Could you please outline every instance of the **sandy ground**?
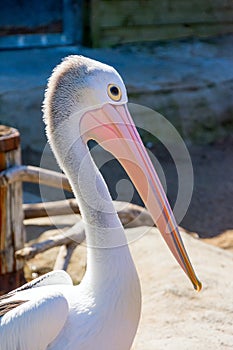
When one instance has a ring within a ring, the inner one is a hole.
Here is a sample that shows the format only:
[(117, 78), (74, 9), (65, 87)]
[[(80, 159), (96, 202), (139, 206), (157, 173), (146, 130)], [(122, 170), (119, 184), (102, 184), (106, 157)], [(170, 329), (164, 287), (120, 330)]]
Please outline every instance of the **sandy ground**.
[(189, 236), (185, 236), (185, 244), (189, 252), (196, 270), (203, 284), (203, 290), (199, 293), (192, 290), (186, 278), (171, 257), (160, 237), (153, 228), (145, 237), (134, 245), (131, 249), (138, 269), (142, 286), (143, 303), (142, 316), (137, 336), (135, 340), (135, 350), (139, 349), (148, 350), (156, 349), (179, 350), (229, 349), (233, 347), (233, 285), (230, 277), (233, 266), (232, 254), (193, 239)]
[[(137, 335), (134, 343), (133, 350), (151, 350), (158, 349), (175, 350), (218, 349), (227, 350), (233, 347), (233, 285), (231, 276), (233, 267), (233, 256), (231, 251), (227, 251), (210, 245), (185, 233), (181, 233), (185, 244), (196, 272), (203, 284), (203, 289), (199, 294), (195, 291), (185, 275), (171, 255), (156, 228), (141, 227), (126, 230), (127, 237), (131, 241), (140, 234), (141, 238), (130, 244), (130, 248), (139, 274), (142, 288), (142, 315)], [(34, 274), (47, 272), (52, 268), (58, 249), (53, 248), (28, 262), (27, 266), (34, 271)], [(79, 246), (75, 251), (68, 269), (75, 283), (81, 279), (85, 270), (86, 246)], [(48, 230), (43, 235), (42, 239), (58, 232), (47, 217), (42, 219), (33, 219), (25, 221), (28, 234), (37, 236), (41, 231)], [(78, 218), (73, 216), (60, 216), (55, 219), (57, 227), (61, 230), (73, 224)]]

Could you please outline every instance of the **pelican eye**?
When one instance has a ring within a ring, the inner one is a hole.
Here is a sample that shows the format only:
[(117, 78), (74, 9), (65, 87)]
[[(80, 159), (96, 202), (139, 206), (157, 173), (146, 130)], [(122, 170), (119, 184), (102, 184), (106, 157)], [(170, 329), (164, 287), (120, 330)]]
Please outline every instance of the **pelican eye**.
[(108, 87), (108, 94), (111, 99), (115, 101), (119, 101), (121, 99), (122, 95), (122, 93), (120, 89), (117, 85), (109, 84)]

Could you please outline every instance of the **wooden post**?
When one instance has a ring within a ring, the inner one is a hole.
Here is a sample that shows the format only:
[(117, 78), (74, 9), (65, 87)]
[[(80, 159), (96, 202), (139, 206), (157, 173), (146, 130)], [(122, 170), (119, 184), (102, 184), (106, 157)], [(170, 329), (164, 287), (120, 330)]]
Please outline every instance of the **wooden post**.
[[(15, 259), (15, 252), (19, 249), (23, 248), (25, 241), (25, 233), (23, 225), (22, 193), (22, 182), (16, 182), (12, 184), (7, 184), (3, 177), (1, 182), (0, 191), (0, 294), (3, 294), (21, 285), (24, 281), (23, 262)], [(20, 135), (16, 129), (2, 125), (0, 125), (0, 171), (7, 169), (12, 166), (21, 164)]]

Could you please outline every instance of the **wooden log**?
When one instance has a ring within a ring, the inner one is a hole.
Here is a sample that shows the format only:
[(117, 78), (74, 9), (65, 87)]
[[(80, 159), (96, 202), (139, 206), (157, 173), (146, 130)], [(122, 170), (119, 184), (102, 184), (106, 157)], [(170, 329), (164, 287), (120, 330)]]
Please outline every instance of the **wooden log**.
[[(17, 259), (29, 260), (39, 253), (43, 252), (54, 247), (64, 245), (68, 246), (72, 242), (76, 242), (75, 244), (77, 245), (83, 242), (85, 238), (85, 230), (83, 221), (79, 221), (63, 234), (57, 234), (42, 242), (35, 243), (20, 250), (16, 252)], [(115, 208), (124, 227), (131, 228), (141, 226), (147, 226), (152, 227), (154, 223), (148, 211), (144, 208), (130, 203), (115, 201), (113, 201)], [(79, 209), (74, 198), (68, 200), (24, 205), (25, 212), (25, 216), (29, 218), (47, 216), (49, 212), (55, 214), (70, 214), (72, 208), (73, 212), (79, 213)], [(62, 248), (58, 262), (59, 260), (59, 266), (66, 264), (67, 259), (70, 259), (65, 256), (70, 254), (65, 250), (68, 248)], [(69, 207), (68, 203), (72, 203)]]
[(63, 215), (67, 215), (75, 213), (76, 214), (80, 214), (80, 211), (77, 202), (74, 198), (73, 198), (65, 200), (48, 202), (38, 203), (33, 203), (23, 204), (24, 216), (25, 219), (37, 218), (41, 217), (52, 216)]
[[(12, 184), (8, 184), (4, 181), (0, 181), (0, 294), (5, 293), (21, 285), (24, 281), (23, 262), (15, 258), (15, 251), (23, 247), (25, 242), (25, 233), (23, 223), (22, 194), (22, 184), (18, 182)], [(6, 126), (0, 125), (0, 172), (13, 166), (19, 166), (21, 163), (20, 136), (17, 130)]]
[(27, 246), (21, 249), (16, 252), (16, 258), (20, 260), (28, 260), (35, 257), (36, 255), (54, 247), (60, 246), (63, 245), (68, 245), (72, 242), (73, 242), (77, 245), (82, 243), (85, 239), (85, 236), (84, 225), (82, 221), (80, 221), (70, 228), (64, 233), (55, 235), (48, 238), (48, 239), (41, 242), (35, 243), (29, 246)]
[[(75, 198), (65, 200), (59, 201), (28, 204), (23, 204), (24, 214), (24, 218), (26, 219), (42, 217), (50, 216), (76, 214), (81, 214)], [(150, 226), (154, 225), (153, 221), (148, 211), (144, 208), (140, 206), (130, 203), (117, 201), (113, 201), (115, 208), (124, 227)]]

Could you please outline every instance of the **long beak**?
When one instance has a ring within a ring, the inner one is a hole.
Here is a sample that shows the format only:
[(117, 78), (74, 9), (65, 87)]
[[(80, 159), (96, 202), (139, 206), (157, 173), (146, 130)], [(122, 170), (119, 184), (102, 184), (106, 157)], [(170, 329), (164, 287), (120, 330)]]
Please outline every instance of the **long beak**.
[(80, 123), (80, 130), (84, 140), (87, 141), (93, 139), (99, 143), (104, 148), (115, 156), (125, 169), (134, 184), (144, 203), (172, 253), (191, 281), (196, 290), (200, 292), (202, 285), (196, 276), (186, 251), (179, 232), (178, 227), (165, 193), (156, 172), (144, 146), (139, 135), (126, 105), (116, 105), (106, 104), (101, 108), (87, 112), (83, 116)]

